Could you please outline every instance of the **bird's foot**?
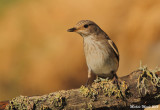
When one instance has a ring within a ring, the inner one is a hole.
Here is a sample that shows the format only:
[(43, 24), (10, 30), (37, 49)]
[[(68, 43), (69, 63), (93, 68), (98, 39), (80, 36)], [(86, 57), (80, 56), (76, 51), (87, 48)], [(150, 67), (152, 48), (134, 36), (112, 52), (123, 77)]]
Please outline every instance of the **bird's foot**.
[(117, 88), (119, 91), (120, 95), (122, 99), (122, 100), (126, 101), (126, 100), (123, 93), (122, 94), (122, 90), (124, 92), (122, 88), (120, 87), (123, 85), (124, 85), (122, 81), (117, 78), (119, 77), (114, 77), (112, 80), (113, 84), (116, 84)]
[(89, 78), (88, 78), (86, 83), (85, 86), (86, 88), (89, 84)]

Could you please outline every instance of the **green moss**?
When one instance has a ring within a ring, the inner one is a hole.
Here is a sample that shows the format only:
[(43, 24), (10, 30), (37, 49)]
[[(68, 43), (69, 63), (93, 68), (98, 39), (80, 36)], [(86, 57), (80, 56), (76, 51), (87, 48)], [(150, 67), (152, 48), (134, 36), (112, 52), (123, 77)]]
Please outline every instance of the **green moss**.
[[(66, 98), (61, 95), (60, 93), (55, 94), (51, 93), (53, 94), (49, 94), (46, 98), (46, 96), (38, 98), (37, 98), (33, 100), (26, 96), (20, 96), (12, 99), (6, 107), (6, 110), (32, 110), (36, 109), (45, 110), (51, 110), (51, 108), (53, 108), (57, 110), (59, 110), (63, 109), (66, 104)], [(46, 99), (47, 97), (47, 101)]]
[(156, 73), (160, 71), (159, 68), (157, 68), (154, 70), (150, 70), (146, 67), (148, 66), (142, 66), (144, 67), (140, 66), (140, 71), (141, 69), (142, 73), (138, 78), (137, 81), (138, 79), (137, 83), (137, 87), (139, 91), (139, 94), (145, 96), (147, 93), (150, 94), (149, 89), (148, 89), (150, 85), (151, 87), (150, 83), (151, 85), (152, 83), (153, 89), (156, 89), (156, 87), (160, 87), (160, 77), (158, 77)]
[(80, 89), (80, 93), (81, 92), (83, 96), (88, 97), (93, 99), (94, 102), (97, 98), (98, 92), (95, 88), (86, 87), (82, 85)]
[(90, 86), (89, 87), (81, 86), (80, 91), (82, 94), (83, 95), (86, 97), (92, 98), (93, 99), (97, 99), (97, 97), (99, 93), (103, 93), (104, 95), (109, 97), (114, 96), (117, 98), (122, 98), (122, 95), (127, 97), (127, 96), (129, 92), (129, 90), (127, 85), (124, 81), (120, 83), (120, 89), (118, 89), (117, 84), (113, 84), (113, 81), (108, 79), (98, 78), (97, 78), (94, 83)]
[(89, 104), (88, 102), (87, 107), (88, 105), (87, 110), (92, 110), (93, 109), (93, 105), (90, 103)]
[[(26, 96), (20, 96), (15, 98), (14, 98), (8, 103), (10, 104), (6, 106), (6, 109), (9, 110), (24, 110), (33, 109), (34, 107), (34, 106), (33, 102), (30, 102), (28, 97)], [(28, 105), (32, 105), (33, 106), (28, 106)]]
[(52, 110), (52, 109), (45, 105), (41, 105), (43, 106), (39, 109), (44, 110)]
[(154, 97), (156, 99), (160, 98), (160, 94), (159, 94)]
[(124, 96), (128, 95), (125, 93), (129, 91), (127, 91), (128, 89), (128, 87), (126, 83), (124, 82), (126, 81), (123, 81), (119, 84), (120, 88), (121, 89), (118, 89), (117, 84), (113, 84), (113, 81), (111, 80), (106, 79), (108, 80), (102, 81), (100, 83), (100, 88), (102, 88), (103, 92), (106, 96), (110, 96), (108, 97), (114, 96), (118, 98), (122, 98), (122, 94)]
[(64, 97), (59, 93), (57, 93), (53, 98), (53, 104), (55, 108), (59, 110), (63, 109), (66, 104), (66, 98)]

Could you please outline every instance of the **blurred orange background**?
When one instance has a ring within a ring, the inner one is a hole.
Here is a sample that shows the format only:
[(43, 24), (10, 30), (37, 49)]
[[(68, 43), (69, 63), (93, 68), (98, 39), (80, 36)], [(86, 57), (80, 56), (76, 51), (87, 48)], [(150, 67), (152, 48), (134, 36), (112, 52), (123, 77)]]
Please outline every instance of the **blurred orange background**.
[(73, 33), (69, 33), (65, 30), (74, 26), (79, 20), (88, 19), (96, 22), (110, 37), (117, 45), (120, 53), (120, 66), (118, 72), (118, 76), (123, 76), (128, 74), (139, 67), (140, 60), (151, 68), (153, 68), (160, 64), (160, 0), (92, 0), (81, 0), (77, 1), (73, 0), (1, 0), (0, 3), (0, 100), (7, 100), (20, 95), (26, 95), (28, 96), (45, 94), (59, 90), (77, 88), (86, 83), (87, 77), (87, 68), (83, 51), (83, 41), (80, 35)]

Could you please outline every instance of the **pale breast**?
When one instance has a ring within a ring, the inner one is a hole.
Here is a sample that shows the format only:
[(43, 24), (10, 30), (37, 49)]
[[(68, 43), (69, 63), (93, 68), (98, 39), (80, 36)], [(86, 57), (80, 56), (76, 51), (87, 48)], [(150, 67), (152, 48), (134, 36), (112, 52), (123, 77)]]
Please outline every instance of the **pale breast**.
[(106, 41), (102, 40), (98, 41), (94, 39), (92, 38), (94, 37), (88, 37), (84, 38), (84, 50), (86, 58), (86, 61), (89, 69), (90, 67), (91, 69), (94, 73), (98, 75), (103, 74), (108, 74), (112, 72), (110, 71), (114, 71), (116, 72), (118, 68), (118, 62), (113, 53), (113, 50), (108, 46), (106, 45), (108, 45)]

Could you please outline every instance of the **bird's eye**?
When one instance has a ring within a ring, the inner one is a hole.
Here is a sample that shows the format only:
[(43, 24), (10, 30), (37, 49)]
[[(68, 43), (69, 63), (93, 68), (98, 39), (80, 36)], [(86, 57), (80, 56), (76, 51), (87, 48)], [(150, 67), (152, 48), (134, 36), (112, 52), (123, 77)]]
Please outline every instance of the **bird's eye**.
[(88, 28), (89, 25), (85, 24), (87, 25), (84, 25), (84, 28)]

